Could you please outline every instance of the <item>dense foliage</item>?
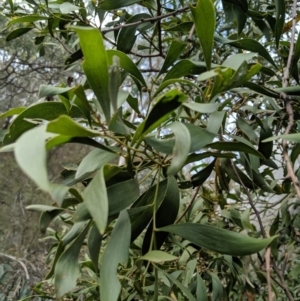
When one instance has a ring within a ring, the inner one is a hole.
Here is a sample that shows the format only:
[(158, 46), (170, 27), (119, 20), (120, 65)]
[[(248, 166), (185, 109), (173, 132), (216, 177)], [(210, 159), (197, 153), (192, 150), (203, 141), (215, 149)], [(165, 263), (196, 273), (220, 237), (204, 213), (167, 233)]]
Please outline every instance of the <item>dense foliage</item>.
[[(54, 241), (48, 257), (51, 268), (45, 280), (35, 287), (34, 291), (39, 297), (110, 301), (126, 300), (296, 300), (299, 296), (299, 238), (300, 218), (298, 211), (300, 192), (298, 155), (300, 151), (300, 139), (298, 118), (300, 38), (296, 31), (298, 18), (297, 2), (284, 1), (200, 0), (196, 2), (157, 0), (49, 1), (28, 0), (19, 3), (9, 0), (0, 8), (8, 20), (6, 41), (13, 41), (29, 33), (33, 34), (41, 57), (49, 47), (64, 47), (66, 69), (71, 72), (80, 65), (84, 73), (55, 86), (40, 84), (38, 102), (28, 107), (17, 107), (3, 113), (0, 117), (15, 116), (8, 129), (2, 132), (2, 152), (13, 151), (20, 167), (36, 184), (38, 188), (49, 193), (54, 201), (52, 205), (32, 205), (27, 209), (41, 211), (40, 228)], [(62, 144), (71, 146), (73, 142), (91, 146), (93, 150), (79, 162), (64, 164), (62, 172), (54, 181), (50, 181), (47, 170), (47, 151)], [(61, 229), (55, 230), (49, 227), (53, 220), (61, 220)]]

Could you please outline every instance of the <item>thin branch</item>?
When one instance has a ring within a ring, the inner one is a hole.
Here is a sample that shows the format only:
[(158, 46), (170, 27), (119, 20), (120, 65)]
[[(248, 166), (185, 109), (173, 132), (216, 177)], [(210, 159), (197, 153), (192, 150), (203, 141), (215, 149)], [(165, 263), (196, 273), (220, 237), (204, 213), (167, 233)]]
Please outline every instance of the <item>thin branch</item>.
[[(297, 0), (293, 0), (293, 10), (292, 14), (293, 18), (293, 21), (290, 45), (289, 53), (286, 67), (284, 73), (282, 84), (283, 87), (287, 87), (289, 84), (290, 71), (294, 50), (295, 36), (295, 32), (297, 13)], [(298, 198), (300, 201), (300, 184), (298, 179), (294, 171), (293, 166), (288, 153), (288, 144), (286, 140), (283, 140), (283, 156), (286, 163), (287, 173), (287, 177), (292, 179), (293, 184)], [(284, 100), (286, 107), (286, 111), (288, 115), (288, 124), (285, 131), (285, 134), (289, 134), (294, 124), (294, 114), (292, 104), (292, 99), (288, 96), (283, 93), (279, 96)]]
[[(157, 24), (158, 40), (158, 44), (159, 52), (162, 56), (163, 54), (162, 39), (162, 35), (161, 24), (160, 20), (158, 20)], [(160, 17), (162, 15), (161, 12), (161, 5), (160, 0), (157, 0), (157, 17)]]
[[(242, 185), (246, 192), (250, 205), (252, 208), (258, 220), (262, 234), (262, 235), (265, 239), (267, 236), (265, 231), (263, 225), (260, 215), (254, 204), (253, 200), (247, 188), (244, 184), (236, 170), (235, 166), (231, 159), (231, 164), (234, 171), (241, 185)], [(293, 301), (294, 300), (289, 291), (286, 285), (285, 281), (278, 268), (274, 259), (275, 258), (271, 258), (272, 266), (272, 267), (279, 279), (281, 283), (280, 286), (284, 291), (289, 301)]]
[(260, 216), (259, 212), (256, 208), (252, 198), (247, 187), (245, 186), (238, 173), (232, 160), (230, 160), (231, 164), (232, 167), (241, 185), (244, 189), (248, 198), (248, 200), (257, 218), (262, 234), (263, 237), (266, 238), (266, 234), (263, 225), (262, 220)]
[(198, 186), (195, 191), (190, 201), (183, 212), (180, 216), (175, 222), (175, 224), (179, 223), (180, 221), (185, 215), (191, 207), (193, 204), (196, 198), (201, 186)]
[(180, 13), (187, 11), (189, 9), (188, 5), (187, 7), (182, 8), (174, 11), (170, 13), (149, 18), (142, 19), (139, 21), (131, 23), (129, 23), (121, 25), (108, 29), (101, 30), (102, 34), (105, 34), (112, 31), (116, 31), (121, 29), (139, 25), (148, 22), (154, 23), (156, 22), (169, 17), (172, 16), (174, 16)]
[(271, 276), (270, 271), (271, 271), (270, 267), (271, 253), (271, 249), (269, 246), (266, 250), (265, 256), (266, 266), (267, 283), (268, 287), (268, 301), (273, 301), (274, 299), (274, 293), (272, 291), (271, 280)]

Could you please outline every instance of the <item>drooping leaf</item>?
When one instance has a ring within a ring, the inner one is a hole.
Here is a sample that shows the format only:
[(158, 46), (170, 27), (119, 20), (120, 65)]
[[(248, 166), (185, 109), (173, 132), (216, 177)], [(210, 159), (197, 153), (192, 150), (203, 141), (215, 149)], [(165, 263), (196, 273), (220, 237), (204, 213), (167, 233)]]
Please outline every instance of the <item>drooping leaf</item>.
[(250, 237), (246, 235), (216, 227), (208, 225), (189, 223), (181, 224), (172, 225), (165, 227), (159, 229), (159, 230), (173, 233), (182, 237), (199, 246), (222, 254), (226, 254), (234, 256), (243, 256), (253, 254), (258, 252), (267, 247), (276, 237), (272, 237), (264, 239), (258, 239)]
[[(152, 186), (138, 198), (132, 206), (128, 211), (131, 221), (132, 234), (131, 235), (131, 243), (135, 240), (150, 222), (153, 215), (153, 201), (155, 196), (157, 185)], [(159, 183), (156, 204), (158, 208), (165, 197), (167, 189), (168, 181), (164, 180)]]
[(203, 280), (200, 276), (201, 275), (197, 274), (197, 287), (196, 291), (197, 301), (207, 301), (207, 293), (205, 284)]
[(107, 194), (106, 187), (103, 174), (103, 168), (101, 168), (96, 174), (88, 186), (84, 191), (82, 197), (83, 195), (84, 202), (90, 214), (93, 218), (99, 230), (100, 234), (103, 234), (106, 228), (108, 217), (108, 199)]
[(248, 9), (248, 3), (247, 1), (239, 0), (224, 0), (222, 1), (227, 2), (234, 5), (238, 7), (245, 13), (247, 13)]
[(121, 182), (114, 185), (110, 186), (107, 190), (109, 205), (109, 216), (110, 216), (114, 215), (127, 208), (138, 198), (139, 194), (139, 187), (138, 183), (135, 179), (131, 179), (131, 180)]
[(33, 29), (33, 27), (26, 27), (22, 28), (18, 28), (11, 32), (7, 35), (6, 40), (8, 42), (21, 36), (25, 34)]
[(109, 82), (108, 63), (107, 56), (102, 36), (99, 30), (89, 27), (71, 27), (71, 29), (75, 30), (79, 37), (80, 41), (81, 48), (83, 52), (84, 56), (84, 61), (82, 65), (88, 81), (91, 88), (95, 94), (102, 110), (105, 116), (106, 120), (110, 120), (110, 103)]
[(263, 123), (263, 127), (261, 128), (259, 142), (258, 151), (264, 155), (265, 159), (269, 159), (271, 157), (273, 149), (273, 141), (271, 141), (267, 143), (263, 143), (264, 140), (272, 136), (272, 131), (268, 125), (267, 120), (264, 120)]
[(59, 258), (55, 266), (55, 286), (57, 299), (61, 297), (68, 292), (76, 287), (76, 283), (77, 279), (80, 275), (80, 273), (78, 261), (79, 253), (88, 230), (89, 226), (86, 226), (84, 230), (81, 233), (67, 249), (63, 253)]
[(195, 297), (194, 297), (190, 291), (190, 289), (186, 287), (177, 279), (171, 275), (166, 272), (167, 271), (162, 271), (165, 276), (180, 289), (183, 293), (187, 297), (189, 301), (196, 301)]
[(275, 63), (267, 49), (254, 39), (247, 38), (236, 40), (231, 40), (218, 36), (215, 35), (215, 40), (221, 43), (228, 44), (234, 47), (241, 49), (247, 50), (251, 52), (257, 53), (261, 56), (265, 58), (267, 60), (276, 68), (277, 68)]
[(74, 223), (69, 231), (62, 237), (61, 241), (63, 245), (64, 246), (65, 246), (71, 242), (73, 240), (81, 233), (83, 229), (86, 224), (86, 222), (84, 221), (82, 222)]
[(187, 96), (183, 93), (177, 89), (174, 89), (161, 96), (150, 112), (146, 119), (137, 129), (134, 137), (132, 141), (132, 145), (138, 140), (139, 140), (147, 134), (156, 128), (164, 122), (169, 117), (172, 112), (176, 109), (186, 100)]
[(129, 23), (137, 24), (132, 26), (122, 28), (119, 32), (117, 40), (117, 49), (122, 52), (126, 53), (130, 52), (135, 43), (137, 37), (136, 33), (137, 29), (139, 31), (144, 31), (152, 27), (154, 25), (150, 22), (140, 22), (141, 20), (151, 18), (151, 15), (143, 13), (139, 14), (134, 15), (127, 20), (126, 24), (131, 24)]
[(175, 136), (175, 144), (173, 149), (172, 160), (170, 165), (168, 169), (168, 175), (174, 176), (182, 167), (184, 164), (187, 158), (190, 149), (191, 141), (190, 133), (184, 124), (177, 122), (175, 122), (168, 126), (173, 132)]
[(102, 260), (100, 282), (100, 297), (102, 301), (117, 301), (121, 290), (121, 285), (118, 279), (118, 273), (117, 271), (119, 263), (126, 265), (127, 263), (129, 253), (130, 239), (131, 227), (130, 220), (128, 214), (126, 210), (121, 212), (116, 224), (112, 232), (110, 240), (107, 245), (103, 255)]
[(194, 175), (191, 178), (191, 182), (194, 188), (195, 187), (202, 185), (207, 179), (211, 174), (213, 170), (215, 164), (215, 160), (207, 166), (199, 172), (198, 172)]
[(102, 241), (102, 237), (100, 234), (98, 229), (96, 225), (94, 225), (90, 230), (88, 235), (88, 239), (87, 244), (90, 256), (94, 266), (96, 272), (98, 272), (98, 263), (101, 245)]
[(275, 34), (275, 40), (277, 49), (279, 45), (280, 37), (281, 37), (285, 21), (285, 1), (283, 0), (275, 0), (276, 14)]
[(50, 188), (50, 184), (48, 178), (46, 163), (46, 155), (45, 140), (52, 136), (48, 132), (47, 134), (45, 125), (42, 125), (23, 134), (17, 141), (15, 145), (14, 151), (16, 160), (20, 167), (27, 176), (32, 179), (39, 188), (47, 192)]
[[(175, 177), (168, 177), (167, 188), (164, 198), (161, 203), (156, 213), (156, 228), (160, 228), (174, 223), (176, 219), (178, 213), (180, 202), (180, 195), (177, 183)], [(151, 221), (144, 238), (142, 249), (143, 255), (149, 251), (153, 228), (153, 221)], [(170, 233), (164, 232), (155, 232), (155, 245), (157, 249), (160, 249), (163, 244)], [(157, 202), (159, 203), (159, 199)]]
[(258, 151), (253, 147), (251, 147), (244, 143), (240, 142), (217, 142), (213, 143), (206, 146), (215, 149), (229, 151), (238, 151), (247, 153), (252, 154), (262, 159), (264, 159), (264, 156)]
[(212, 56), (214, 39), (215, 27), (215, 14), (214, 5), (211, 0), (198, 0), (196, 7), (191, 6), (191, 10), (192, 14), (195, 24), (196, 31), (203, 51), (204, 58), (206, 63), (207, 69), (210, 70), (211, 66), (211, 60)]

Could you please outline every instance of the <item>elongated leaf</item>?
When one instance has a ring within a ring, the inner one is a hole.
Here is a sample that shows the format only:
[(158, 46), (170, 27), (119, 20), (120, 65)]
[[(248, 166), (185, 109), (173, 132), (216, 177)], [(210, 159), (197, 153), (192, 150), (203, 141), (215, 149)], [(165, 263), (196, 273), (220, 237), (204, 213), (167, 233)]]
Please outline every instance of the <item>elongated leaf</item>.
[(188, 80), (176, 78), (174, 79), (170, 79), (162, 82), (162, 83), (155, 92), (153, 96), (154, 97), (155, 97), (164, 89), (170, 85), (177, 83), (185, 85), (190, 85), (192, 89), (193, 88), (194, 88), (200, 91), (200, 90), (199, 86), (198, 86), (192, 82)]
[(225, 111), (216, 111), (210, 115), (207, 127), (207, 129), (210, 133), (217, 134), (218, 134), (219, 131), (222, 124), (224, 120), (225, 115)]
[(217, 275), (215, 273), (209, 272), (210, 275), (212, 280), (212, 299), (213, 301), (217, 301), (221, 299), (223, 295), (223, 287), (221, 282)]
[[(150, 187), (147, 191), (140, 196), (128, 211), (131, 221), (132, 234), (131, 235), (131, 243), (136, 239), (149, 223), (153, 215), (153, 201), (155, 194), (156, 188), (156, 184), (155, 186)], [(159, 183), (157, 198), (156, 205), (159, 207), (161, 203), (164, 199), (166, 194), (168, 182), (165, 180)]]
[(184, 294), (185, 294), (189, 301), (196, 301), (195, 297), (191, 294), (190, 289), (184, 286), (181, 282), (171, 275), (164, 271), (162, 271), (165, 276), (171, 280), (183, 293)]
[(43, 20), (47, 20), (48, 18), (49, 17), (33, 14), (29, 14), (31, 15), (27, 15), (19, 17), (12, 18), (8, 23), (7, 25), (8, 27), (14, 24), (21, 23), (30, 23)]
[(177, 259), (177, 257), (162, 251), (156, 250), (152, 250), (154, 251), (150, 251), (138, 259), (139, 260), (144, 260), (152, 262), (157, 263), (168, 261), (172, 261)]
[(106, 228), (108, 217), (108, 200), (106, 188), (103, 173), (103, 168), (101, 168), (96, 174), (83, 193), (84, 202), (90, 214), (93, 218), (99, 230), (100, 234), (103, 234)]
[(122, 52), (127, 53), (129, 53), (134, 45), (137, 37), (136, 32), (137, 30), (142, 31), (140, 30), (145, 30), (152, 27), (154, 25), (150, 22), (140, 22), (142, 20), (145, 19), (151, 18), (151, 15), (143, 13), (139, 14), (134, 15), (127, 20), (126, 24), (134, 23), (139, 22), (139, 23), (136, 25), (131, 26), (122, 28), (119, 32), (117, 40), (117, 49)]
[(263, 154), (266, 159), (268, 159), (271, 157), (273, 149), (273, 142), (271, 141), (267, 143), (262, 143), (264, 140), (272, 136), (272, 131), (268, 125), (268, 123), (266, 119), (264, 122), (263, 120), (263, 127), (261, 128), (259, 142), (258, 151)]
[[(6, 135), (3, 141), (3, 145), (11, 144), (17, 140), (21, 135), (23, 133), (36, 126), (36, 124), (29, 122), (25, 119), (35, 119), (52, 120), (59, 117), (61, 115), (69, 115), (65, 107), (62, 103), (58, 102), (44, 102), (31, 106), (18, 115), (16, 119), (12, 123), (9, 129), (9, 131)], [(69, 114), (70, 116), (75, 117), (82, 117), (83, 115), (81, 111), (75, 106), (73, 106)]]
[(247, 50), (251, 52), (257, 53), (261, 56), (263, 57), (270, 62), (273, 66), (277, 68), (275, 63), (272, 58), (270, 54), (265, 47), (263, 47), (260, 43), (253, 39), (246, 38), (238, 40), (231, 40), (215, 35), (215, 40), (221, 43), (232, 45), (234, 47), (241, 49)]
[(46, 163), (46, 155), (45, 140), (52, 136), (46, 132), (45, 126), (41, 126), (27, 132), (20, 137), (17, 141), (15, 145), (14, 151), (16, 160), (20, 167), (24, 172), (29, 177), (34, 181), (39, 188), (45, 191), (49, 191), (50, 185), (48, 178)]
[(168, 169), (168, 175), (174, 176), (183, 166), (188, 156), (191, 144), (191, 138), (190, 134), (188, 130), (184, 124), (177, 122), (175, 122), (168, 126), (173, 132), (175, 136), (175, 144), (173, 150), (172, 159), (171, 164)]
[[(203, 62), (196, 62), (186, 59), (182, 60), (181, 60), (172, 67), (168, 72), (164, 78), (163, 82), (164, 82), (171, 79), (176, 79), (187, 75), (194, 74), (200, 74), (205, 71), (207, 70), (206, 64)], [(218, 65), (212, 65), (214, 67)]]
[(102, 241), (102, 237), (100, 234), (98, 229), (96, 225), (94, 225), (90, 230), (89, 234), (88, 235), (88, 239), (87, 243), (89, 252), (92, 262), (93, 262), (96, 273), (98, 272), (98, 263), (100, 250)]
[(215, 27), (215, 14), (214, 5), (211, 0), (198, 0), (196, 7), (191, 6), (191, 10), (192, 14), (195, 24), (196, 31), (202, 47), (204, 57), (208, 71), (211, 67), (211, 60), (212, 56), (214, 39)]
[(249, 146), (244, 143), (240, 142), (217, 142), (213, 143), (206, 146), (214, 149), (230, 151), (238, 151), (247, 153), (252, 154), (262, 159), (264, 159), (264, 156), (258, 151), (252, 147)]
[(184, 103), (183, 105), (197, 112), (204, 113), (212, 113), (216, 111), (221, 104), (215, 103)]
[(42, 205), (43, 204), (39, 205), (32, 205), (26, 206), (26, 209), (30, 211), (48, 212), (50, 212), (56, 210), (60, 210), (60, 211), (64, 209), (60, 208), (59, 208), (55, 206), (46, 205)]
[(205, 284), (203, 280), (200, 276), (201, 275), (197, 274), (197, 287), (196, 291), (197, 301), (207, 301), (207, 293)]
[(186, 46), (186, 44), (178, 41), (177, 40), (173, 40), (171, 43), (170, 47), (167, 54), (162, 67), (158, 75), (160, 75), (164, 73), (178, 58), (183, 50)]
[(264, 143), (267, 142), (273, 141), (279, 139), (281, 139), (294, 142), (299, 143), (300, 143), (300, 133), (296, 133), (294, 134), (280, 135), (271, 137), (263, 140), (262, 142)]
[(199, 172), (192, 176), (191, 180), (193, 187), (196, 187), (202, 185), (207, 179), (211, 174), (213, 170), (215, 164), (215, 160), (206, 167)]
[(10, 117), (11, 116), (18, 115), (24, 111), (25, 109), (26, 111), (26, 107), (16, 107), (18, 108), (13, 108), (1, 114), (0, 113), (0, 118)]
[(57, 95), (63, 94), (72, 90), (74, 90), (74, 87), (59, 87), (48, 85), (40, 85), (39, 90), (38, 97), (41, 98), (45, 97), (49, 97)]
[(166, 231), (180, 236), (199, 246), (222, 254), (226, 254), (234, 256), (243, 256), (253, 254), (258, 252), (267, 247), (276, 237), (274, 236), (269, 238), (263, 239), (258, 239), (250, 237), (246, 235), (231, 231), (215, 227), (208, 225), (188, 223), (183, 224), (178, 224), (165, 227), (158, 229), (161, 231)]
[(128, 260), (130, 241), (130, 237), (131, 229), (130, 220), (128, 214), (126, 210), (121, 212), (116, 224), (112, 232), (111, 237), (104, 252), (102, 260), (101, 272), (100, 281), (100, 293), (101, 301), (117, 301), (121, 290), (121, 285), (118, 279), (117, 270), (119, 263), (126, 265)]
[(248, 88), (254, 91), (263, 95), (264, 95), (275, 98), (279, 98), (280, 96), (279, 92), (277, 92), (273, 90), (267, 88), (263, 86), (250, 82), (247, 82), (243, 84), (243, 86)]
[(113, 150), (110, 152), (100, 149), (96, 149), (92, 151), (83, 159), (78, 167), (75, 178), (79, 178), (80, 177), (86, 173), (95, 171), (111, 161), (117, 157), (117, 155)]
[(283, 0), (275, 0), (276, 11), (276, 15), (275, 34), (276, 47), (278, 48), (279, 44), (280, 38), (281, 37), (285, 21), (285, 1)]
[(108, 64), (106, 51), (104, 45), (102, 36), (99, 30), (89, 27), (71, 27), (71, 29), (74, 29), (79, 36), (81, 48), (83, 52), (84, 56), (84, 61), (82, 65), (88, 81), (91, 88), (95, 94), (102, 109), (104, 114), (107, 121), (110, 119), (110, 102), (109, 83)]
[[(180, 195), (177, 183), (175, 177), (168, 177), (168, 183), (164, 198), (156, 213), (156, 228), (160, 228), (174, 223), (176, 219), (178, 213), (180, 200)], [(144, 238), (142, 249), (143, 255), (149, 251), (153, 228), (153, 221), (151, 221)], [(157, 249), (160, 249), (163, 244), (170, 233), (164, 232), (155, 232), (155, 244)], [(156, 202), (159, 203), (159, 200)]]
[(68, 244), (76, 237), (81, 233), (83, 229), (86, 224), (86, 222), (84, 221), (82, 222), (74, 223), (72, 227), (71, 228), (62, 239), (61, 241), (64, 247), (65, 246)]
[(121, 182), (111, 186), (107, 189), (108, 198), (109, 202), (109, 216), (110, 216), (114, 215), (127, 208), (138, 198), (139, 194), (139, 187), (138, 183), (135, 179), (131, 179), (131, 180)]
[(247, 13), (248, 9), (248, 2), (243, 0), (224, 0), (222, 1), (227, 2), (234, 5), (238, 7), (245, 13)]
[(79, 253), (88, 230), (89, 226), (86, 226), (82, 232), (76, 239), (69, 247), (69, 248), (65, 250), (58, 260), (55, 266), (55, 287), (57, 294), (56, 293), (57, 299), (61, 297), (66, 293), (75, 288), (77, 279), (80, 275), (80, 273), (78, 261)]
[(101, 10), (111, 10), (118, 9), (124, 7), (140, 2), (140, 0), (105, 0), (103, 1), (102, 1), (100, 6)]
[(33, 27), (27, 27), (23, 28), (18, 28), (11, 32), (7, 35), (6, 40), (8, 42), (21, 36), (25, 34), (33, 29)]

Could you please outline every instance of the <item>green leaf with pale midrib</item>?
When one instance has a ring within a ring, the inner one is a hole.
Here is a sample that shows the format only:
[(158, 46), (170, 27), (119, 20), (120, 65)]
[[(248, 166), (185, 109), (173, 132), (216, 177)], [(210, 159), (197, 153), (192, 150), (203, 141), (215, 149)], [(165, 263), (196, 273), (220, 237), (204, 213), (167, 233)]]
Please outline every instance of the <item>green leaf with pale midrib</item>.
[(191, 242), (199, 246), (222, 254), (226, 254), (234, 256), (243, 256), (253, 254), (258, 252), (267, 247), (276, 237), (274, 236), (269, 238), (263, 239), (258, 239), (250, 237), (246, 235), (216, 227), (208, 225), (197, 224), (191, 223), (181, 224), (173, 225), (165, 227), (159, 229), (159, 231), (163, 231), (170, 232), (174, 234), (178, 235)]

